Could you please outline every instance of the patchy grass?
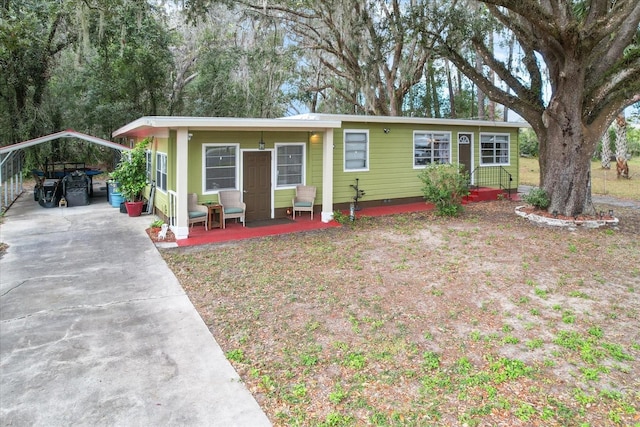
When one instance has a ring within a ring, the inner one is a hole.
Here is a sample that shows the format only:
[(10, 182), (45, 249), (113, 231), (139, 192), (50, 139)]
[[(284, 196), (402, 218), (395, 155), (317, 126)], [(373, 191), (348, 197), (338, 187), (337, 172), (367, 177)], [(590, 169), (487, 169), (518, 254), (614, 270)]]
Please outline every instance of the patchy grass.
[(618, 229), (572, 231), (538, 227), (513, 215), (514, 202), (502, 201), (468, 206), (461, 218), (448, 219), (425, 213), (359, 219), (355, 226), (212, 246), (162, 250), (163, 255), (225, 353), (272, 422), (277, 426), (550, 425), (637, 425), (640, 421), (640, 238), (640, 210), (615, 208), (622, 222)]
[[(612, 167), (608, 170), (602, 168), (600, 161), (591, 161), (592, 191), (593, 194), (606, 195), (627, 199), (640, 200), (640, 157), (635, 157), (628, 161), (631, 179), (617, 179), (615, 166), (615, 162), (612, 162)], [(537, 158), (519, 158), (520, 185), (539, 186), (539, 172), (540, 170)]]

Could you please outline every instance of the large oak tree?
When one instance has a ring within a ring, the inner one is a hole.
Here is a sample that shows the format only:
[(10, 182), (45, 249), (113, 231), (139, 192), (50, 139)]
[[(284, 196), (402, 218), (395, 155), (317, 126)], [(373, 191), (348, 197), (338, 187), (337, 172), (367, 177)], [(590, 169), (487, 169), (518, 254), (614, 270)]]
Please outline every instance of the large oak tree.
[[(448, 13), (449, 30), (438, 34), (444, 54), (461, 70), (491, 99), (517, 112), (532, 126), (539, 140), (541, 185), (551, 198), (549, 210), (570, 216), (593, 213), (590, 183), (590, 161), (599, 139), (612, 121), (624, 108), (640, 100), (640, 3), (636, 0), (481, 0), (486, 7), (485, 15), (469, 13), (468, 2), (457, 2)], [(520, 67), (514, 69), (500, 57), (488, 42), (486, 21), (492, 17), (497, 19), (505, 29), (515, 37), (521, 52)], [(459, 52), (469, 47), (482, 54), (484, 62), (482, 71)], [(507, 87), (494, 84), (490, 72), (495, 73)]]

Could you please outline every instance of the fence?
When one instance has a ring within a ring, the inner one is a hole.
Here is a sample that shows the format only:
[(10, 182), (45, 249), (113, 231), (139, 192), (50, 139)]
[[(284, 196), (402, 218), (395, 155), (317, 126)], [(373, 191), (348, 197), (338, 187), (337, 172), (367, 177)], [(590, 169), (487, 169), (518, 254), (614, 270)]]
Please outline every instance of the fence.
[(24, 191), (23, 186), (22, 167), (24, 160), (24, 153), (20, 150), (5, 154), (0, 160), (0, 212), (4, 213), (20, 195)]

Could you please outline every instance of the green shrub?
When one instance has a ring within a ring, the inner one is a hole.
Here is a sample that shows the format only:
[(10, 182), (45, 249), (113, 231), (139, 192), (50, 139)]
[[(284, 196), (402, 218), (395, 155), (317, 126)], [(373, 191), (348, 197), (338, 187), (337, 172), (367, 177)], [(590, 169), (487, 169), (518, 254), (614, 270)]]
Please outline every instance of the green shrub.
[(524, 129), (520, 131), (520, 157), (538, 157), (539, 153), (539, 145), (536, 134), (530, 129)]
[(337, 210), (333, 212), (333, 219), (340, 224), (344, 225), (352, 222), (350, 219), (349, 215), (343, 214), (341, 211)]
[(127, 202), (131, 202), (143, 200), (143, 192), (147, 185), (146, 162), (146, 148), (152, 141), (151, 137), (139, 142), (132, 150), (123, 153), (122, 157), (117, 167), (111, 174), (111, 178), (118, 183), (118, 189)]
[(529, 193), (523, 196), (523, 200), (527, 203), (539, 209), (545, 209), (549, 207), (550, 201), (549, 197), (544, 189), (538, 187), (534, 187)]
[(424, 183), (423, 191), (425, 200), (435, 204), (437, 214), (445, 216), (456, 216), (462, 212), (462, 198), (469, 194), (468, 184), (470, 178), (461, 165), (447, 164), (436, 164), (427, 166), (419, 175), (419, 179)]
[(164, 223), (164, 221), (160, 219), (155, 219), (150, 225), (151, 228), (161, 228)]

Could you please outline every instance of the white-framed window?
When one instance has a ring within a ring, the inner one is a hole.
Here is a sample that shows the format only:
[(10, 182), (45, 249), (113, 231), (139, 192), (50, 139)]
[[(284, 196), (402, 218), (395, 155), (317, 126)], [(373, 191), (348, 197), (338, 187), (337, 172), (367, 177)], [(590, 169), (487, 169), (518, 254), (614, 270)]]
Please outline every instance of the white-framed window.
[(450, 163), (451, 153), (451, 132), (436, 132), (414, 131), (413, 135), (414, 153), (414, 167), (424, 167), (431, 164), (435, 164)]
[(146, 171), (147, 181), (151, 181), (153, 176), (152, 161), (152, 154), (151, 150), (145, 150), (145, 155)]
[(276, 156), (276, 187), (290, 187), (304, 184), (305, 170), (305, 144), (301, 143), (285, 143), (280, 144), (275, 144)]
[(161, 191), (166, 192), (167, 190), (167, 154), (158, 152), (156, 155), (156, 188), (160, 189)]
[(484, 133), (480, 135), (480, 165), (509, 165), (510, 161), (509, 157), (510, 141), (510, 134), (492, 134)]
[(203, 162), (204, 192), (216, 192), (220, 190), (233, 189), (237, 189), (238, 177), (239, 170), (238, 166), (239, 162), (239, 144), (205, 144), (203, 147)]
[(369, 168), (369, 132), (366, 130), (344, 130), (344, 171), (367, 171)]

